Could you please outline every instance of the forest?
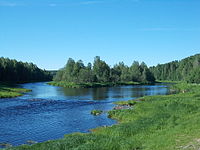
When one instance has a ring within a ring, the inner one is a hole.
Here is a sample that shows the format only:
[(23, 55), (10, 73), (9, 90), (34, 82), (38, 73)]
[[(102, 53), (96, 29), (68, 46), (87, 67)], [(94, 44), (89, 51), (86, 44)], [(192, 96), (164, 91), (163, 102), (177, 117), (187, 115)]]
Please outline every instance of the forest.
[(196, 55), (188, 57), (179, 61), (174, 61), (164, 64), (158, 64), (157, 66), (151, 67), (150, 66), (150, 70), (154, 75), (157, 80), (161, 80), (180, 81), (184, 81), (190, 83), (200, 83), (200, 54), (196, 54)]
[(27, 82), (44, 81), (49, 81), (53, 78), (52, 77), (48, 71), (42, 70), (38, 68), (35, 64), (31, 63), (26, 63), (12, 59), (1, 57), (0, 60), (0, 82), (11, 82), (20, 83)]
[(155, 66), (148, 68), (144, 62), (140, 63), (138, 61), (134, 61), (130, 67), (126, 65), (122, 62), (120, 62), (112, 67), (109, 66), (105, 61), (101, 60), (99, 56), (95, 56), (93, 64), (89, 63), (85, 66), (82, 60), (75, 61), (71, 58), (68, 59), (67, 64), (63, 68), (58, 71), (48, 71), (42, 70), (32, 63), (23, 62), (12, 59), (1, 57), (0, 60), (0, 82), (17, 82), (21, 83), (23, 82), (46, 81), (50, 81), (54, 75), (53, 81), (57, 82), (61, 81), (66, 82), (79, 84), (80, 83), (121, 83), (136, 82), (145, 84), (154, 83), (155, 79), (158, 80), (181, 81), (185, 81), (189, 83), (200, 83), (200, 54), (196, 54), (196, 55), (188, 57), (179, 61), (174, 61), (164, 64), (159, 64)]
[(101, 60), (99, 56), (95, 56), (93, 64), (89, 63), (85, 66), (82, 60), (80, 60), (76, 62), (71, 58), (70, 57), (65, 66), (65, 67), (59, 70), (54, 78), (54, 81), (63, 81), (77, 83), (106, 83), (110, 82), (114, 83), (127, 82), (137, 82), (146, 84), (155, 82), (155, 79), (153, 75), (150, 71), (146, 64), (144, 62), (140, 63), (136, 61), (134, 61), (132, 65), (129, 67), (122, 62), (121, 62), (117, 64), (113, 66), (115, 67), (110, 67), (105, 61)]

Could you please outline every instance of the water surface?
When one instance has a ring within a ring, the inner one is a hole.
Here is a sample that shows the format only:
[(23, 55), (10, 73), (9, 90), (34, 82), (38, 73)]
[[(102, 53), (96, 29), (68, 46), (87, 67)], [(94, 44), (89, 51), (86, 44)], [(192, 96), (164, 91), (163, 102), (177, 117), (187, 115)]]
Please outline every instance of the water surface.
[(147, 95), (163, 95), (168, 93), (168, 89), (166, 85), (158, 85), (148, 86), (144, 85), (132, 86), (107, 87), (99, 88), (74, 89), (50, 86), (45, 83), (28, 83), (26, 84), (22, 84), (21, 86), (28, 89), (32, 89), (32, 92), (28, 93), (21, 97), (14, 98), (8, 99), (0, 99), (0, 143), (6, 142), (14, 145), (25, 144), (27, 140), (31, 140), (39, 142), (47, 141), (48, 140), (62, 138), (64, 134), (76, 132), (89, 132), (89, 129), (99, 127), (97, 126), (111, 125), (117, 122), (111, 119), (107, 118), (107, 114), (103, 114), (99, 116), (94, 116), (90, 114), (91, 110), (95, 109), (106, 110), (111, 110), (114, 106), (111, 102), (122, 100), (128, 100)]

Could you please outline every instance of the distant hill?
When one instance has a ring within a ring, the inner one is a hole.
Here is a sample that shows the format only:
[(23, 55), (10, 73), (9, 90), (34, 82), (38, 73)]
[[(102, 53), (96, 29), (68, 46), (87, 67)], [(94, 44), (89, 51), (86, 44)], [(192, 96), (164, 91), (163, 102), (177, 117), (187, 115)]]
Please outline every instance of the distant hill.
[(188, 57), (179, 61), (174, 61), (164, 64), (158, 64), (157, 66), (151, 67), (150, 66), (150, 70), (154, 75), (157, 80), (164, 80), (181, 81), (186, 81), (192, 83), (200, 83), (200, 54), (196, 54), (196, 55)]

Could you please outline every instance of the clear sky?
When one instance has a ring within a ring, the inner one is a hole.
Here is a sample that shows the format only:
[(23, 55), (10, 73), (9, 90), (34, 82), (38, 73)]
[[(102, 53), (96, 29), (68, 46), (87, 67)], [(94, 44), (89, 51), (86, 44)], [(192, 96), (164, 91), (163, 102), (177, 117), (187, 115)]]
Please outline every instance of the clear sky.
[(130, 65), (134, 60), (143, 61), (149, 66), (156, 65), (159, 63), (165, 63), (174, 60), (179, 60), (183, 58), (200, 52), (200, 0), (0, 0), (0, 56), (7, 57), (23, 61), (33, 62), (43, 69), (59, 69), (65, 65), (69, 57), (76, 60), (81, 59), (86, 63), (93, 62), (94, 56), (99, 56), (111, 66), (123, 60), (125, 64)]

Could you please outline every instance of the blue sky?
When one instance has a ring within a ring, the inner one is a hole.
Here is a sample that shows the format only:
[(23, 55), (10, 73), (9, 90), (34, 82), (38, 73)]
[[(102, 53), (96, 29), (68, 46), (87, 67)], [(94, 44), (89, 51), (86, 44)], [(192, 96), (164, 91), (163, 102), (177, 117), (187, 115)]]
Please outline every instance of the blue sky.
[(111, 66), (123, 60), (125, 64), (130, 65), (134, 60), (143, 61), (149, 66), (156, 65), (159, 63), (165, 63), (174, 60), (179, 60), (183, 58), (200, 52), (200, 0), (0, 0), (0, 56), (7, 57), (18, 60), (32, 62), (36, 64), (41, 68), (50, 69), (59, 69), (65, 65), (69, 57), (76, 59), (74, 60), (82, 59), (85, 63), (92, 62), (95, 56), (99, 56)]

